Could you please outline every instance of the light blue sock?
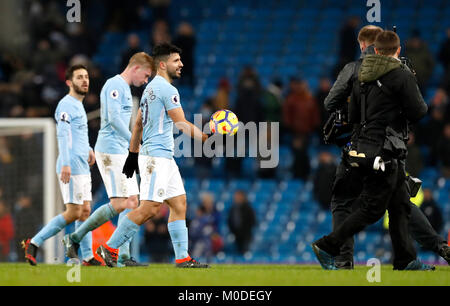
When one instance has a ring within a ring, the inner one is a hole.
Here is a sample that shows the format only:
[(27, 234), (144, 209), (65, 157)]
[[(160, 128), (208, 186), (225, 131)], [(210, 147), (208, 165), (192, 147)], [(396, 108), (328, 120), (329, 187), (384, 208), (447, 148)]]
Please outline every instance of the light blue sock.
[[(124, 261), (122, 260), (130, 259), (130, 245), (133, 238), (134, 237), (130, 237), (130, 239), (125, 242), (119, 249), (119, 261)], [(132, 209), (125, 209), (124, 211), (119, 214), (118, 223), (120, 225), (123, 219), (131, 210)]]
[(122, 246), (125, 242), (135, 235), (135, 233), (139, 230), (139, 226), (128, 218), (127, 216), (122, 217), (122, 221), (118, 226), (111, 237), (106, 244), (111, 248), (116, 249), (117, 249)]
[(31, 243), (38, 247), (40, 247), (44, 242), (46, 240), (60, 232), (67, 224), (61, 213), (50, 220), (50, 222), (46, 225), (31, 239)]
[[(87, 261), (91, 260), (94, 256), (92, 249), (92, 233), (90, 230), (83, 238), (80, 242), (80, 246), (81, 254), (83, 260)], [(78, 219), (75, 223), (75, 229), (77, 229), (85, 223), (82, 221), (78, 221)]]
[(94, 211), (89, 218), (85, 221), (83, 223), (80, 227), (76, 229), (76, 231), (71, 234), (70, 233), (70, 237), (74, 242), (79, 243), (87, 233), (99, 227), (109, 220), (116, 216), (117, 214), (116, 210), (112, 206), (110, 203), (103, 205)]
[(188, 231), (186, 225), (186, 220), (179, 220), (168, 223), (168, 229), (171, 239), (175, 254), (175, 260), (184, 259), (189, 256), (188, 251)]

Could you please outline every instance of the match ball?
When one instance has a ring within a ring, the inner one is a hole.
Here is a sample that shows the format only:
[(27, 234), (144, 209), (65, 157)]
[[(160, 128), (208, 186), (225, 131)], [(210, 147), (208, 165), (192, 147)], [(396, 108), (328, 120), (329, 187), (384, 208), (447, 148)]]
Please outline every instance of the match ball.
[(239, 122), (237, 117), (232, 111), (228, 110), (219, 110), (212, 115), (209, 123), (210, 129), (212, 133), (217, 133), (231, 136), (236, 134), (239, 128), (238, 124)]

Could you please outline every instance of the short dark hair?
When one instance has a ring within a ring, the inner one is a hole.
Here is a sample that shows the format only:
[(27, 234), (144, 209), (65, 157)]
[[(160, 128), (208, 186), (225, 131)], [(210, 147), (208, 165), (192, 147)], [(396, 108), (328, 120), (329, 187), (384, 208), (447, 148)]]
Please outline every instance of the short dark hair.
[(67, 69), (65, 75), (65, 79), (68, 80), (72, 80), (73, 76), (73, 75), (76, 70), (83, 69), (87, 71), (88, 71), (87, 67), (82, 64), (75, 64)]
[(154, 59), (157, 64), (157, 66), (160, 61), (166, 61), (170, 55), (170, 54), (175, 53), (181, 54), (182, 50), (178, 47), (172, 44), (168, 43), (162, 43), (157, 45), (153, 48), (152, 55)]
[(387, 30), (378, 34), (376, 38), (374, 43), (375, 47), (379, 53), (379, 54), (388, 56), (389, 55), (394, 55), (397, 50), (400, 46), (400, 38), (395, 32)]

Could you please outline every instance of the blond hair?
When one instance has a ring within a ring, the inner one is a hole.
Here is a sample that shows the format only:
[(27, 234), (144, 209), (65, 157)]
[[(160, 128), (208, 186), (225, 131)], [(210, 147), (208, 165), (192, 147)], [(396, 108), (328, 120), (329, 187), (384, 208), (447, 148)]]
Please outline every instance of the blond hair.
[(384, 31), (383, 30), (382, 28), (374, 25), (366, 25), (359, 31), (358, 38), (358, 42), (365, 42), (370, 45), (374, 43), (376, 38), (378, 34), (379, 34)]
[(130, 58), (128, 65), (126, 66), (128, 67), (132, 67), (137, 65), (142, 66), (149, 68), (151, 68), (153, 72), (155, 69), (155, 64), (153, 58), (146, 53), (144, 52), (140, 52), (135, 54)]

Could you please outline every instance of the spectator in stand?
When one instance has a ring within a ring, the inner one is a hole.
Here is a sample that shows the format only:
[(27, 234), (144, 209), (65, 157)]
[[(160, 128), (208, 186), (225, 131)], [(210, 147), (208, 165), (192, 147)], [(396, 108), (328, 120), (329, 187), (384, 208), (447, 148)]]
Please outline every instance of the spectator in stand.
[(292, 170), (294, 178), (298, 178), (305, 181), (308, 179), (310, 172), (310, 162), (307, 150), (306, 142), (304, 136), (295, 136), (292, 142), (292, 146), (294, 159), (292, 167)]
[(359, 45), (357, 39), (357, 31), (360, 21), (359, 17), (354, 16), (349, 18), (341, 29), (339, 33), (339, 57), (338, 62), (334, 70), (334, 75), (336, 78), (338, 74), (347, 63), (354, 61), (359, 51)]
[(183, 77), (179, 80), (180, 84), (186, 84), (192, 87), (195, 87), (195, 76), (194, 72), (195, 62), (195, 53), (196, 39), (194, 30), (191, 24), (187, 22), (182, 22), (178, 27), (176, 35), (174, 39), (173, 44), (177, 46), (182, 49), (182, 60), (184, 65), (182, 70), (183, 72)]
[(446, 39), (441, 45), (439, 52), (438, 58), (440, 61), (444, 69), (444, 77), (443, 86), (447, 92), (447, 94), (450, 94), (450, 28), (447, 28), (446, 33)]
[(406, 170), (411, 176), (418, 177), (420, 173), (423, 168), (423, 159), (421, 151), (419, 147), (416, 143), (415, 140), (415, 136), (414, 132), (410, 132), (409, 135), (408, 143), (407, 144), (407, 148), (408, 152), (406, 160)]
[(444, 121), (446, 122), (450, 122), (450, 103), (449, 94), (442, 88), (438, 88), (432, 98), (431, 102), (431, 106), (434, 107), (438, 108), (444, 115)]
[(438, 141), (437, 148), (439, 160), (442, 166), (441, 168), (442, 172), (442, 175), (447, 178), (450, 178), (450, 122), (445, 124), (443, 131), (439, 140)]
[(127, 49), (126, 49), (122, 52), (121, 57), (120, 71), (121, 71), (125, 70), (126, 66), (127, 66), (131, 57), (136, 53), (143, 51), (141, 46), (140, 43), (140, 39), (138, 35), (134, 33), (132, 33), (128, 35), (127, 40)]
[(219, 82), (217, 90), (215, 96), (211, 99), (213, 109), (213, 113), (218, 110), (227, 109), (229, 109), (230, 105), (230, 103), (229, 98), (230, 100), (231, 85), (227, 78), (221, 78)]
[(443, 128), (445, 123), (445, 118), (448, 107), (448, 99), (446, 94), (444, 90), (438, 89), (432, 99), (430, 103), (431, 104), (428, 111), (430, 115), (427, 121), (420, 125), (416, 132), (417, 136), (417, 143), (422, 145), (426, 145), (430, 150), (430, 159), (428, 162), (430, 165), (435, 166), (438, 159), (438, 155), (437, 148), (439, 138), (442, 133)]
[[(33, 201), (31, 197), (23, 194), (19, 196), (16, 202), (14, 209), (15, 240), (16, 252), (18, 254), (22, 254), (23, 252), (20, 242), (36, 233), (39, 228), (40, 222), (38, 213), (33, 207)], [(25, 262), (25, 257), (19, 255), (18, 260), (24, 262)]]
[(169, 23), (169, 9), (171, 2), (171, 0), (148, 0), (148, 2), (153, 11), (153, 15), (155, 20), (164, 20)]
[(73, 22), (75, 23), (69, 23), (67, 27), (68, 40), (69, 46), (67, 50), (67, 57), (70, 58), (78, 54), (82, 54), (91, 57), (94, 55), (96, 43), (95, 40), (98, 37), (92, 37), (91, 31), (86, 29), (83, 23)]
[(330, 211), (330, 205), (332, 194), (332, 190), (334, 178), (336, 171), (336, 165), (335, 160), (332, 154), (328, 152), (324, 151), (320, 152), (318, 158), (319, 164), (313, 179), (314, 186), (313, 191), (315, 199), (317, 200), (321, 208), (326, 211)]
[(10, 248), (11, 242), (14, 237), (14, 231), (13, 220), (8, 208), (5, 203), (3, 199), (0, 199), (0, 262), (8, 261), (10, 253)]
[[(257, 124), (262, 121), (263, 115), (261, 100), (262, 87), (257, 73), (251, 66), (246, 66), (242, 70), (237, 83), (237, 94), (234, 111), (238, 118), (244, 125), (250, 122), (253, 122)], [(237, 177), (242, 176), (241, 169), (243, 158), (241, 157), (234, 158), (226, 158), (226, 165), (227, 175), (230, 177)], [(245, 139), (246, 147), (237, 147), (237, 141), (235, 141), (235, 156), (238, 156), (238, 150), (244, 150), (248, 153), (248, 146), (250, 142), (256, 141), (256, 139), (249, 139), (248, 134), (246, 132)]]
[(265, 90), (263, 94), (262, 99), (264, 110), (264, 116), (265, 116), (264, 120), (268, 122), (282, 122), (282, 106), (284, 98), (283, 95), (283, 86), (282, 81), (278, 79), (273, 79), (270, 83)]
[[(317, 130), (318, 134), (318, 135), (322, 135), (322, 129), (325, 124), (327, 119), (329, 115), (327, 111), (325, 110), (324, 101), (328, 94), (332, 86), (330, 79), (326, 77), (322, 77), (321, 79), (320, 77), (318, 89), (315, 95), (315, 99), (317, 102), (319, 109), (320, 118), (321, 120)], [(323, 145), (323, 137), (319, 137)]]
[(166, 42), (170, 42), (171, 40), (170, 32), (168, 23), (164, 20), (160, 19), (160, 20), (155, 21), (152, 28), (151, 40), (151, 46), (152, 48), (157, 45)]
[(247, 199), (246, 195), (243, 190), (239, 190), (234, 193), (234, 200), (228, 216), (228, 224), (230, 231), (235, 237), (235, 242), (237, 249), (240, 254), (245, 254), (248, 250), (253, 237), (252, 230), (256, 223), (256, 219), (254, 211)]
[[(203, 179), (211, 177), (212, 159), (207, 157), (203, 155), (194, 159), (195, 167), (195, 175), (198, 179), (203, 180)], [(213, 98), (207, 98), (201, 107), (200, 112), (202, 116), (202, 125), (201, 123), (202, 128), (209, 125), (210, 118), (213, 113)]]
[(198, 208), (196, 212), (196, 217), (191, 222), (189, 228), (190, 229), (189, 234), (192, 244), (192, 252), (194, 257), (205, 256), (210, 260), (216, 254), (221, 250), (221, 246), (223, 246), (223, 242), (218, 230), (220, 218), (219, 213), (216, 211), (214, 203), (214, 196), (208, 192), (201, 195), (202, 204)]
[(248, 66), (243, 68), (239, 77), (237, 87), (237, 94), (235, 106), (235, 113), (241, 122), (245, 124), (249, 122), (258, 122), (262, 121), (262, 109), (261, 96), (262, 88), (259, 77), (256, 71), (252, 67)]
[(145, 248), (149, 254), (151, 262), (169, 262), (171, 256), (173, 252), (170, 240), (170, 236), (167, 227), (168, 213), (168, 209), (166, 205), (162, 205), (160, 210), (158, 214), (144, 224), (145, 229), (144, 238)]
[(443, 219), (441, 211), (433, 197), (432, 190), (428, 188), (424, 188), (423, 190), (423, 194), (424, 198), (422, 203), (420, 206), (420, 208), (423, 212), (436, 232), (440, 234), (443, 228)]
[(309, 89), (306, 81), (295, 79), (291, 80), (291, 89), (283, 105), (283, 118), (284, 124), (292, 134), (308, 138), (311, 133), (320, 125), (320, 119), (319, 108)]
[(433, 71), (435, 63), (434, 56), (430, 51), (425, 41), (420, 38), (420, 30), (414, 30), (410, 39), (406, 41), (405, 51), (404, 53), (407, 58), (412, 62), (416, 75), (418, 86), (425, 97), (428, 83)]

